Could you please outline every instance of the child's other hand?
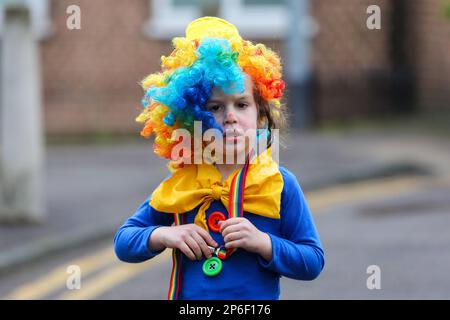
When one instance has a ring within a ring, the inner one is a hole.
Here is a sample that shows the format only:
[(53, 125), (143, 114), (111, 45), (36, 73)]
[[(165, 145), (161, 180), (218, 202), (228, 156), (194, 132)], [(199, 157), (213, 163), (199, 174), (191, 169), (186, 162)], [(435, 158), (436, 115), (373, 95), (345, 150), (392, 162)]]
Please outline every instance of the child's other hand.
[(201, 260), (203, 255), (209, 258), (212, 256), (209, 246), (217, 247), (218, 245), (207, 231), (195, 224), (186, 224), (181, 226), (161, 227), (153, 231), (156, 232), (160, 229), (160, 240), (164, 247), (171, 248), (175, 248), (181, 250), (190, 260)]
[(239, 217), (240, 218), (231, 218), (224, 221), (219, 221), (219, 225), (221, 229), (222, 236), (224, 237), (225, 246), (227, 249), (236, 248), (241, 248), (250, 252), (259, 253), (265, 260), (270, 261), (272, 257), (272, 247), (270, 238), (268, 234), (261, 231), (254, 226), (248, 219)]

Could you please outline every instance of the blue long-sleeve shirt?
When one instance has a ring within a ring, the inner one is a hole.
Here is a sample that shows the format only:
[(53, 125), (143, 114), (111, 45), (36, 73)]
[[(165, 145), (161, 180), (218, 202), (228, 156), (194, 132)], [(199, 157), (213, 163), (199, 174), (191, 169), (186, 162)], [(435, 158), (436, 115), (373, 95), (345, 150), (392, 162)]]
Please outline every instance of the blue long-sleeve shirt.
[[(202, 268), (205, 258), (199, 261), (193, 261), (182, 255), (179, 299), (278, 299), (280, 294), (279, 281), (281, 276), (302, 280), (313, 280), (319, 275), (324, 266), (324, 252), (308, 206), (303, 193), (294, 175), (280, 165), (279, 169), (284, 181), (281, 199), (280, 219), (272, 219), (250, 213), (244, 212), (244, 217), (251, 221), (258, 229), (269, 234), (272, 244), (272, 261), (267, 261), (257, 254), (238, 249), (232, 256), (223, 261), (223, 269), (216, 277), (209, 277), (203, 274)], [(150, 196), (125, 223), (118, 231), (114, 240), (116, 254), (120, 260), (134, 263), (149, 260), (163, 251), (153, 251), (148, 248), (148, 240), (154, 230), (161, 226), (170, 226), (174, 220), (173, 215), (157, 211), (149, 205)], [(220, 201), (214, 201), (206, 213), (206, 219), (213, 211), (220, 211), (227, 216), (227, 210)], [(185, 224), (193, 223), (198, 208), (185, 213)], [(211, 236), (220, 245), (224, 244), (222, 234), (210, 232)]]

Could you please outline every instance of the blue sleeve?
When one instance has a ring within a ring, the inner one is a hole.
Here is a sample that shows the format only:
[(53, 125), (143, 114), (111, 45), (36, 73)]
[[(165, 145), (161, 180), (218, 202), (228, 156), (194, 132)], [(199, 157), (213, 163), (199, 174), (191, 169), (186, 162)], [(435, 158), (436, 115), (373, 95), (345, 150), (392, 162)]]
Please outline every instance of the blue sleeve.
[(314, 222), (303, 193), (299, 185), (295, 176), (284, 168), (280, 168), (284, 181), (284, 185), (281, 200), (281, 236), (277, 236), (269, 233), (272, 243), (272, 261), (267, 261), (260, 256), (259, 259), (262, 266), (279, 274), (291, 278), (301, 280), (313, 280), (319, 275), (324, 266), (324, 253)]
[(163, 251), (153, 251), (148, 248), (148, 240), (155, 229), (161, 226), (168, 226), (172, 224), (174, 220), (172, 215), (166, 213), (158, 212), (149, 205), (149, 197), (137, 210), (134, 215), (127, 219), (125, 223), (118, 230), (114, 238), (115, 253), (119, 259), (125, 262), (135, 263), (144, 261), (152, 258)]

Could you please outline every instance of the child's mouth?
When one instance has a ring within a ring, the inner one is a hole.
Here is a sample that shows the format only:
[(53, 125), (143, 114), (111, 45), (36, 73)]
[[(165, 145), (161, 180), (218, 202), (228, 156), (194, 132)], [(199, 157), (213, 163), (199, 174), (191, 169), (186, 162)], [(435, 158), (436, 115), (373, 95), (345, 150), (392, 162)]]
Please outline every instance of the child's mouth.
[(225, 141), (227, 142), (231, 142), (236, 143), (243, 135), (242, 133), (237, 130), (231, 129), (229, 130), (225, 130), (223, 136)]

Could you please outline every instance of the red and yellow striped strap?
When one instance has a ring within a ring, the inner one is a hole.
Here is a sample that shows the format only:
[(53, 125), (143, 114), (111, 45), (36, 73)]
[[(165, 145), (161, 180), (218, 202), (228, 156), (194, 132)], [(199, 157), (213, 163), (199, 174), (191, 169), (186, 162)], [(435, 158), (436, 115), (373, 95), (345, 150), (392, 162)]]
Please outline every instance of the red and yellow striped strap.
[[(243, 217), (244, 190), (245, 186), (245, 182), (253, 152), (251, 152), (247, 158), (246, 162), (244, 166), (234, 177), (231, 184), (230, 189), (229, 197), (228, 218)], [(227, 258), (237, 250), (236, 248), (231, 250), (227, 250), (227, 254), (223, 257)]]
[[(178, 300), (179, 290), (180, 290), (181, 272), (181, 251), (174, 249), (172, 251), (172, 270), (170, 280), (168, 295), (168, 300)], [(175, 213), (174, 216), (174, 224), (178, 226), (184, 224), (184, 215)]]

